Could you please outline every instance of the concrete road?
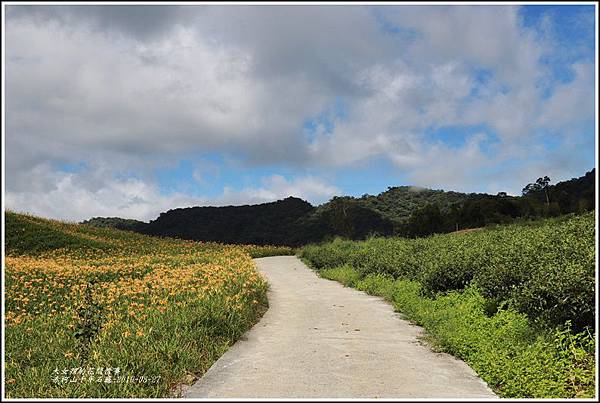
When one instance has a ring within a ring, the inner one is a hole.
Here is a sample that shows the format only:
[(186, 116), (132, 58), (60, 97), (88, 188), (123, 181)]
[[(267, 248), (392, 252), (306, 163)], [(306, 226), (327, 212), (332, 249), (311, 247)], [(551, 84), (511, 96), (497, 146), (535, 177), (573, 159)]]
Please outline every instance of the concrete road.
[(294, 256), (283, 256), (256, 259), (257, 266), (270, 282), (269, 299), (270, 307), (261, 320), (219, 359), (200, 380), (185, 392), (184, 397), (195, 398), (470, 398), (494, 398), (495, 396), (481, 379), (463, 362), (447, 354), (434, 353), (416, 339), (423, 330), (399, 318), (390, 305), (381, 299), (319, 277)]

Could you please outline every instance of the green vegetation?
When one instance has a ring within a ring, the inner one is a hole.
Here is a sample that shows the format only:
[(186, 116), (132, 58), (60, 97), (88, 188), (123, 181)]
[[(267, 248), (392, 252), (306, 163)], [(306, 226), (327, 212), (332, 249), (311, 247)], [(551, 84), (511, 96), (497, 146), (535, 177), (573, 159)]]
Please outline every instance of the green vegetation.
[(266, 310), (266, 283), (256, 270), (250, 255), (264, 256), (291, 253), (289, 248), (226, 245), (150, 237), (126, 231), (65, 223), (6, 212), (5, 303), (5, 393), (8, 398), (85, 398), (163, 397), (171, 395), (178, 384), (191, 382), (203, 374)]
[(162, 214), (155, 220), (149, 223), (143, 232), (148, 235), (176, 237), (186, 239), (219, 242), (230, 244), (255, 244), (294, 245), (296, 242), (290, 242), (294, 235), (296, 228), (295, 224), (298, 219), (311, 211), (313, 207), (308, 203), (297, 198), (290, 197), (277, 202), (246, 206), (204, 207), (178, 208)]
[(397, 221), (393, 232), (397, 235), (409, 237), (420, 237), (438, 233), (446, 233), (462, 229), (483, 227), (492, 224), (503, 224), (545, 217), (552, 217), (572, 213), (581, 213), (595, 209), (595, 168), (581, 177), (551, 185), (548, 177), (538, 178), (536, 182), (529, 184), (523, 189), (522, 196), (518, 197), (508, 196), (505, 192), (501, 192), (496, 195), (478, 194), (464, 195), (464, 199), (452, 203), (452, 199), (430, 202), (413, 210), (408, 218)]
[(100, 250), (108, 250), (109, 244), (86, 236), (84, 233), (78, 234), (74, 234), (70, 231), (62, 231), (57, 229), (63, 224), (55, 221), (42, 219), (37, 217), (6, 212), (5, 215), (5, 246), (7, 254), (22, 255), (22, 254), (35, 255), (51, 250), (61, 248), (75, 250), (81, 249)]
[(469, 363), (498, 394), (505, 397), (593, 397), (595, 386), (594, 288), (595, 284), (595, 213), (587, 213), (580, 216), (546, 220), (533, 224), (511, 225), (457, 234), (439, 235), (421, 239), (373, 238), (360, 242), (339, 239), (319, 245), (310, 245), (301, 249), (300, 256), (324, 277), (387, 299), (409, 319), (423, 326), (427, 331), (433, 344)]
[(458, 192), (438, 190), (408, 186), (400, 186), (396, 187), (389, 187), (387, 191), (381, 193), (375, 196), (366, 194), (358, 199), (364, 205), (376, 211), (386, 218), (394, 222), (402, 222), (406, 220), (411, 216), (413, 212), (428, 205), (437, 205), (443, 211), (449, 211), (452, 206), (463, 202), (470, 197), (474, 197), (476, 194), (467, 194)]
[(97, 227), (103, 227), (114, 228), (123, 230), (138, 231), (143, 231), (147, 225), (147, 223), (138, 220), (130, 219), (125, 219), (117, 217), (94, 217), (90, 219), (82, 222), (81, 224), (94, 226)]
[(592, 210), (595, 204), (595, 168), (582, 177), (552, 185), (546, 177), (526, 186), (523, 191), (523, 196), (515, 197), (502, 192), (496, 195), (480, 194), (468, 194), (403, 186), (390, 188), (376, 196), (364, 195), (360, 198), (348, 197), (334, 197), (328, 202), (316, 207), (300, 199), (291, 197), (275, 202), (249, 206), (197, 207), (175, 209), (161, 214), (158, 218), (148, 223), (131, 220), (96, 217), (83, 223), (95, 226), (109, 226), (157, 236), (167, 236), (185, 239), (233, 244), (267, 244), (297, 246), (318, 242), (338, 236), (358, 240), (374, 235), (387, 236), (420, 237), (438, 233), (445, 233), (466, 229), (560, 215), (574, 212), (579, 213)]

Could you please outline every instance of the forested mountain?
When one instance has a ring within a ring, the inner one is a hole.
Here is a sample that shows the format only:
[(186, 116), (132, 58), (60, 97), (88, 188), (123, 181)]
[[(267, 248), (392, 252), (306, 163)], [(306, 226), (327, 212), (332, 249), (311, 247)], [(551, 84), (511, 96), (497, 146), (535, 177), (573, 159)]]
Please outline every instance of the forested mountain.
[(387, 191), (381, 193), (375, 196), (366, 194), (358, 200), (366, 206), (378, 212), (383, 216), (394, 221), (401, 221), (409, 218), (414, 211), (428, 204), (437, 204), (444, 211), (448, 211), (452, 205), (462, 202), (476, 194), (468, 194), (451, 191), (435, 190), (410, 186), (400, 186), (398, 187), (389, 187)]
[(298, 219), (312, 212), (314, 208), (311, 204), (298, 198), (289, 197), (275, 202), (253, 205), (214, 207), (202, 207), (180, 208), (163, 213), (155, 220), (151, 221), (141, 232), (151, 235), (175, 237), (187, 239), (239, 244), (294, 244), (292, 238), (297, 228)]
[(179, 208), (162, 213), (156, 220), (145, 223), (139, 221), (97, 217), (84, 222), (89, 225), (102, 226), (111, 226), (157, 236), (165, 236), (204, 241), (214, 241), (226, 243), (278, 244), (295, 246), (318, 241), (337, 236), (353, 239), (363, 239), (370, 235), (416, 237), (484, 226), (490, 224), (511, 222), (517, 219), (528, 219), (589, 211), (595, 208), (595, 168), (583, 176), (550, 186), (550, 178), (545, 177), (525, 186), (521, 196), (510, 196), (502, 192), (496, 195), (457, 192), (417, 188), (408, 186), (392, 187), (376, 196), (367, 195), (357, 198), (347, 196), (335, 197), (328, 202), (316, 207), (303, 200), (293, 197), (274, 202), (257, 205)]

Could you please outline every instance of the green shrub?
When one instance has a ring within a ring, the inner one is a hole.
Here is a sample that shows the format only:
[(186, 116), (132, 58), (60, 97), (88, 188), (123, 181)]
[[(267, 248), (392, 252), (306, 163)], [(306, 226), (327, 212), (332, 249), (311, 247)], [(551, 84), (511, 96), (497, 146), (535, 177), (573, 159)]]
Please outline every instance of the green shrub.
[(358, 290), (365, 291), (367, 294), (381, 296), (389, 300), (393, 300), (393, 295), (395, 290), (394, 285), (394, 280), (392, 277), (382, 274), (370, 274), (363, 279), (358, 281), (355, 286)]
[(300, 249), (300, 256), (309, 262), (317, 270), (337, 267), (348, 264), (357, 269), (362, 277), (374, 273), (389, 275), (395, 278), (419, 281), (423, 295), (428, 296), (463, 289), (472, 283), (476, 285), (486, 300), (486, 313), (493, 314), (500, 308), (510, 306), (541, 324), (551, 327), (561, 325), (570, 320), (574, 330), (579, 331), (594, 324), (595, 239), (594, 234), (595, 216), (592, 212), (579, 216), (572, 216), (568, 218), (544, 220), (534, 224), (499, 226), (491, 229), (460, 234), (438, 235), (422, 239), (372, 238), (365, 241), (355, 242), (339, 239), (319, 245), (310, 245)]
[(544, 225), (528, 228), (510, 226), (495, 234), (500, 242), (492, 243), (488, 259), (483, 261), (474, 279), (482, 290), (484, 296), (497, 301), (507, 301), (520, 312), (526, 313), (530, 318), (548, 326), (558, 326), (570, 321), (577, 332), (585, 327), (594, 325), (595, 242), (594, 231), (594, 213), (559, 221), (553, 220)]
[(427, 250), (427, 255), (421, 254), (421, 273), (419, 279), (423, 287), (423, 291), (428, 295), (433, 295), (439, 292), (445, 292), (451, 290), (460, 290), (467, 286), (473, 278), (477, 264), (477, 256), (482, 254), (480, 249), (474, 248), (467, 242), (470, 238), (463, 236), (455, 237), (452, 239), (442, 239), (438, 236), (430, 239), (430, 246)]
[(360, 279), (360, 273), (356, 270), (350, 266), (346, 265), (340, 267), (325, 269), (319, 272), (320, 276), (324, 278), (337, 281), (341, 283), (347, 287), (353, 287)]
[(595, 339), (594, 335), (595, 267), (595, 212), (581, 215), (522, 224), (516, 224), (467, 233), (439, 235), (420, 239), (376, 238), (355, 242), (341, 240), (302, 248), (300, 255), (324, 277), (338, 281), (373, 295), (383, 296), (408, 318), (426, 329), (431, 340), (437, 347), (465, 360), (501, 397), (546, 398), (595, 397)]
[(427, 330), (428, 340), (438, 348), (465, 360), (497, 394), (503, 397), (522, 398), (552, 398), (593, 397), (595, 388), (595, 339), (589, 331), (573, 334), (568, 324), (555, 330), (541, 332), (530, 324), (527, 316), (512, 309), (502, 310), (490, 316), (485, 314), (485, 299), (475, 286), (469, 286), (463, 292), (455, 291), (432, 298), (424, 297), (419, 282), (404, 280), (394, 280), (389, 276), (381, 274), (370, 274), (359, 280), (360, 271), (347, 266), (320, 271), (322, 276), (347, 284), (353, 284), (357, 289), (386, 298), (409, 319)]
[(350, 262), (354, 252), (357, 248), (356, 243), (339, 238), (335, 238), (332, 242), (325, 243), (318, 245), (309, 245), (302, 248), (300, 252), (301, 257), (308, 260), (313, 264), (315, 268), (320, 269), (337, 267)]
[(352, 256), (350, 263), (363, 274), (376, 273), (385, 274), (397, 277), (408, 277), (413, 276), (414, 270), (413, 261), (409, 257), (413, 255), (413, 244), (404, 239), (398, 239), (372, 238), (358, 244), (355, 252)]

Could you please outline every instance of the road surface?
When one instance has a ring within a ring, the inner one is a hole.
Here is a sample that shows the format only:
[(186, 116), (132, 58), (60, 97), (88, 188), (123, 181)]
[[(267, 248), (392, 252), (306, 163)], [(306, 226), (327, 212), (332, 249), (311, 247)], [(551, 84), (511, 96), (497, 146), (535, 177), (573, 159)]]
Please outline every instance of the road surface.
[(384, 300), (319, 277), (293, 255), (255, 259), (257, 266), (270, 283), (268, 297), (270, 307), (261, 320), (234, 345), (193, 385), (184, 392), (184, 397), (193, 398), (474, 398), (494, 398), (495, 396), (483, 381), (463, 362), (447, 354), (436, 353), (417, 340), (422, 329), (402, 319)]

